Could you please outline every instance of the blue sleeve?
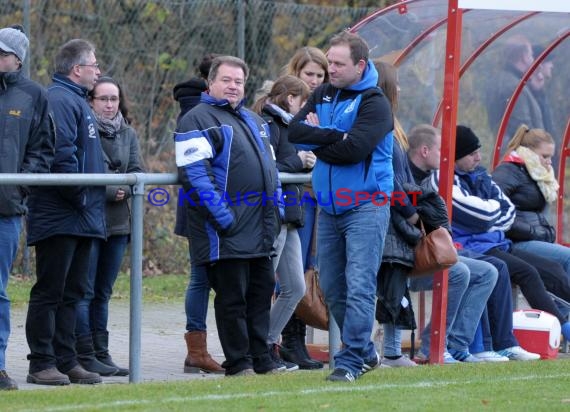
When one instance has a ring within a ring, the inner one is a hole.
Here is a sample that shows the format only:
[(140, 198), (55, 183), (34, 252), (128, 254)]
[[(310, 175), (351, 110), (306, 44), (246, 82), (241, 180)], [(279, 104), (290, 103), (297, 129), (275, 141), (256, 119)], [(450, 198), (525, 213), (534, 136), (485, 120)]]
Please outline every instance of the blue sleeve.
[[(227, 130), (221, 130), (225, 126), (218, 128), (211, 128), (207, 130), (197, 130), (190, 127), (190, 131), (175, 134), (176, 163), (178, 168), (178, 175), (185, 192), (179, 201), (185, 201), (197, 210), (206, 220), (212, 224), (217, 231), (224, 231), (230, 228), (234, 220), (234, 215), (222, 197), (224, 188), (218, 188), (215, 184), (215, 180), (212, 166), (215, 150), (211, 142), (211, 133), (231, 132)], [(208, 201), (201, 201), (201, 199), (208, 199)]]

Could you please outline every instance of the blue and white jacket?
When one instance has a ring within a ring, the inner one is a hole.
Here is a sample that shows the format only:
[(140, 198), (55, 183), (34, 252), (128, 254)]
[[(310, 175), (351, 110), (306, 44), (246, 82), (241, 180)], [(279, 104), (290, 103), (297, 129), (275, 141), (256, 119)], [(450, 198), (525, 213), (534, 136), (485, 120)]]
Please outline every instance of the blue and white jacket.
[(269, 127), (261, 117), (240, 105), (235, 109), (225, 100), (217, 100), (204, 92), (201, 97), (201, 103), (184, 115), (180, 120), (175, 134), (176, 158), (179, 178), (183, 186), (178, 202), (187, 202), (188, 208), (189, 234), (193, 264), (204, 264), (223, 259), (241, 259), (271, 256), (273, 242), (280, 229), (280, 188), (276, 166), (269, 140)]
[[(373, 64), (369, 61), (361, 81), (345, 89), (339, 89), (327, 83), (322, 85), (313, 92), (307, 103), (293, 119), (289, 127), (289, 140), (304, 149), (313, 150), (318, 159), (312, 173), (312, 181), (315, 194), (320, 205), (327, 213), (337, 215), (345, 213), (358, 205), (372, 200), (356, 201), (357, 192), (368, 193), (378, 199), (391, 196), (394, 177), (392, 165), (393, 135), (394, 124), (390, 103), (381, 89), (377, 87), (378, 74)], [(320, 123), (319, 127), (305, 123), (306, 115), (311, 112), (316, 113)], [(342, 139), (346, 132), (348, 138)]]
[[(454, 181), (452, 192), (452, 232), (454, 240), (462, 245), (466, 249), (480, 253), (484, 253), (493, 248), (499, 248), (506, 251), (510, 249), (511, 241), (506, 238), (505, 233), (512, 225), (516, 216), (515, 207), (483, 167), (479, 166), (472, 172), (467, 173), (455, 170)], [(439, 170), (431, 175), (432, 185), (436, 191), (439, 185)]]

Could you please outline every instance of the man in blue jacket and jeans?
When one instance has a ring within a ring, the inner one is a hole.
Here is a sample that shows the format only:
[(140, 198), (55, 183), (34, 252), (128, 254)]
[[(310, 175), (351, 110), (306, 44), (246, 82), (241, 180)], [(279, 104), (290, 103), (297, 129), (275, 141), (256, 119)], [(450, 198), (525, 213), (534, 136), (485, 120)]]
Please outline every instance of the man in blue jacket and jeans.
[[(42, 385), (90, 384), (101, 382), (100, 375), (84, 370), (78, 362), (75, 347), (75, 336), (76, 306), (84, 296), (88, 286), (87, 276), (90, 252), (94, 238), (105, 238), (105, 186), (65, 186), (49, 187), (41, 186), (33, 189), (29, 197), (28, 244), (36, 247), (36, 282), (31, 289), (26, 324), (26, 336), (31, 353), (27, 356), (30, 361), (27, 382)], [(53, 82), (48, 89), (48, 98), (56, 126), (55, 158), (51, 169), (52, 173), (105, 173), (103, 156), (94, 116), (86, 100), (88, 91), (92, 89), (100, 74), (93, 44), (81, 39), (74, 39), (61, 46), (56, 56)]]
[(392, 146), (393, 117), (388, 99), (377, 86), (378, 74), (369, 58), (368, 45), (358, 36), (345, 31), (331, 38), (328, 55), (330, 83), (324, 84), (315, 90), (304, 107), (290, 123), (289, 138), (292, 143), (305, 145), (316, 154), (317, 160), (313, 173), (312, 182), (321, 210), (318, 217), (317, 248), (320, 283), (330, 313), (340, 328), (343, 347), (335, 356), (335, 369), (326, 379), (332, 381), (350, 382), (379, 365), (379, 357), (371, 338), (375, 312), (377, 273), (380, 265), (385, 236), (388, 225), (390, 201), (385, 198), (393, 191)]
[[(2, 129), (0, 131), (0, 173), (47, 173), (53, 158), (53, 149), (54, 139), (53, 128), (49, 118), (47, 96), (44, 88), (25, 77), (21, 68), (28, 50), (29, 42), (25, 34), (17, 28), (9, 27), (0, 30), (0, 108)], [(6, 290), (11, 268), (17, 252), (23, 216), (27, 210), (25, 201), (27, 193), (26, 187), (1, 185), (0, 190), (0, 390), (18, 389), (16, 382), (8, 376), (5, 367), (5, 355), (10, 329), (10, 302)]]

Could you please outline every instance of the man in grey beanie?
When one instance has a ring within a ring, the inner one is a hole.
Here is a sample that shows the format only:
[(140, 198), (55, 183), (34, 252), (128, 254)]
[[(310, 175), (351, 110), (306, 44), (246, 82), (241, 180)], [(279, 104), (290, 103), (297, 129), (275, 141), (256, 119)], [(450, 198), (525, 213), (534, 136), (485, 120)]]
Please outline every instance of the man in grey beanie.
[(20, 28), (21, 26), (16, 25), (11, 27), (0, 29), (0, 50), (5, 53), (13, 54), (18, 60), (21, 68), (21, 66), (26, 56), (29, 46), (29, 41), (27, 37)]
[[(29, 42), (25, 34), (16, 27), (0, 28), (0, 126), (0, 173), (48, 173), (53, 159), (54, 142), (55, 136), (48, 112), (48, 103), (45, 89), (38, 84), (26, 78), (20, 70), (28, 50)], [(8, 338), (10, 333), (10, 302), (6, 292), (11, 267), (17, 251), (23, 215), (27, 212), (26, 200), (28, 191), (26, 187), (0, 185), (0, 390), (17, 389), (17, 383), (6, 374), (5, 357)]]

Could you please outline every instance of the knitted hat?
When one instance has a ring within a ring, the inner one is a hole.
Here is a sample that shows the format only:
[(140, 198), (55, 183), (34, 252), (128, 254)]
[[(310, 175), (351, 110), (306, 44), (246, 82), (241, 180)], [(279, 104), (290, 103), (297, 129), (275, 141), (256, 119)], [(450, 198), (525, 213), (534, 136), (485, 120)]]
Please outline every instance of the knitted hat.
[(457, 125), (456, 132), (456, 141), (455, 160), (460, 159), (472, 153), (481, 147), (480, 142), (478, 138), (470, 128), (462, 125)]
[(18, 59), (23, 62), (26, 56), (28, 49), (29, 45), (29, 41), (26, 35), (21, 31), (17, 29), (13, 28), (4, 28), (0, 30), (0, 50), (11, 53), (15, 54)]

